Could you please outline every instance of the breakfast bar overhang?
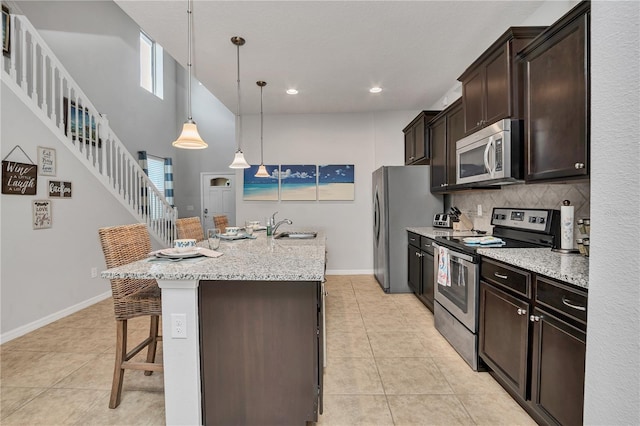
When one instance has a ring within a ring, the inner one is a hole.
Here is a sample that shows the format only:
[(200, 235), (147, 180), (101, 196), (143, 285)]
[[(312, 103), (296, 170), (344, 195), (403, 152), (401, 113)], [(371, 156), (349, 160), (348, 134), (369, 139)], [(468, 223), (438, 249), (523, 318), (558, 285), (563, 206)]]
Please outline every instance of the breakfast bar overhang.
[(271, 422), (302, 424), (317, 419), (322, 400), (323, 322), (322, 284), (325, 270), (325, 236), (320, 231), (316, 238), (306, 240), (276, 239), (258, 233), (256, 239), (223, 242), (219, 250), (224, 255), (217, 258), (200, 258), (176, 262), (148, 259), (104, 271), (102, 278), (155, 278), (162, 292), (162, 320), (164, 379), (166, 421), (167, 425), (195, 425), (235, 421), (244, 424)]

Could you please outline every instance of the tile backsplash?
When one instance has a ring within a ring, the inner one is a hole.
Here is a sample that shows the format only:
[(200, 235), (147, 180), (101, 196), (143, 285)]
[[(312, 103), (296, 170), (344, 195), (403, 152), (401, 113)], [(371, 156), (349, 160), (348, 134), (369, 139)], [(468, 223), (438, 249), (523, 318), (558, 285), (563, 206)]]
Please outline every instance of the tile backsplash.
[[(501, 190), (478, 191), (467, 193), (458, 193), (451, 195), (450, 204), (457, 207), (472, 220), (476, 229), (491, 231), (492, 226), (490, 225), (492, 209), (496, 207), (514, 207), (555, 209), (559, 210), (563, 200), (569, 200), (571, 205), (575, 206), (575, 218), (590, 218), (590, 183), (585, 181), (580, 183), (548, 184), (522, 184), (503, 186)], [(482, 216), (477, 215), (477, 205), (482, 205)], [(580, 238), (580, 233), (575, 225), (574, 232), (576, 238)]]

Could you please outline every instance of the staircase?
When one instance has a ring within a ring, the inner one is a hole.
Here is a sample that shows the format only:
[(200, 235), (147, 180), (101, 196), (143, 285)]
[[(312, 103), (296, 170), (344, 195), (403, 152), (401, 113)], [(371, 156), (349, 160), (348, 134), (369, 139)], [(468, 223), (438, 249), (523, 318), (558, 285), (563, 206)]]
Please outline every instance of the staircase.
[(153, 184), (138, 163), (110, 128), (106, 115), (99, 113), (59, 61), (25, 16), (11, 14), (11, 49), (9, 58), (3, 58), (1, 77), (4, 82), (87, 168), (140, 223), (146, 223), (151, 236), (164, 246), (171, 246), (176, 234), (175, 221), (178, 216), (177, 209), (169, 204), (164, 196)]

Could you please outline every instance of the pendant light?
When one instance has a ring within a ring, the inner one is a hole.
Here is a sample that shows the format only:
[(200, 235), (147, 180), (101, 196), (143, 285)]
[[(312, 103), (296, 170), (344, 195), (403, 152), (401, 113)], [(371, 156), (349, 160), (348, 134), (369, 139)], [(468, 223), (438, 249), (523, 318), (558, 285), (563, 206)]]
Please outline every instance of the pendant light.
[(228, 166), (233, 169), (243, 169), (251, 167), (246, 161), (243, 153), (241, 149), (242, 130), (241, 113), (240, 79), (240, 64), (239, 53), (240, 47), (246, 43), (244, 38), (237, 36), (231, 37), (231, 41), (237, 48), (237, 110), (235, 128), (236, 126), (236, 138), (237, 150), (235, 154), (233, 162)]
[(202, 149), (207, 148), (207, 144), (199, 135), (196, 124), (192, 119), (191, 106), (191, 91), (192, 69), (192, 54), (191, 50), (192, 38), (192, 0), (188, 0), (188, 7), (187, 11), (188, 17), (188, 67), (189, 71), (188, 84), (188, 120), (184, 123), (182, 132), (178, 138), (172, 144), (174, 147), (186, 149)]
[(270, 176), (266, 169), (264, 165), (263, 158), (263, 88), (267, 83), (263, 81), (259, 81), (255, 83), (260, 87), (260, 97), (261, 101), (260, 106), (260, 134), (261, 156), (261, 162), (257, 172), (254, 176), (257, 177), (268, 177)]

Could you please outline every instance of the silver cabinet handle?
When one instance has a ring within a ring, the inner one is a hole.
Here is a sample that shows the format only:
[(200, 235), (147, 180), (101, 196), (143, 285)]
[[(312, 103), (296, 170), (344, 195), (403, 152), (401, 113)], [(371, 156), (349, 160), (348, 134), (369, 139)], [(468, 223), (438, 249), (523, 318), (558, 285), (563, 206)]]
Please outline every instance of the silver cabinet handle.
[(541, 315), (539, 316), (535, 315), (531, 315), (530, 317), (530, 321), (533, 322), (537, 322), (544, 317)]
[(562, 299), (563, 304), (571, 308), (581, 311), (586, 311), (586, 307), (574, 304), (568, 298), (567, 300), (565, 296), (563, 296)]
[(416, 157), (412, 156), (408, 158), (410, 159), (411, 160), (412, 160)]
[(517, 310), (517, 314), (520, 315), (526, 315), (526, 313), (527, 313), (525, 309), (518, 308), (520, 309)]
[(504, 280), (508, 279), (508, 276), (500, 274), (496, 272), (494, 272), (494, 276), (499, 277), (497, 278), (506, 279)]
[(415, 253), (417, 257), (422, 257), (422, 254), (418, 252)]
[(415, 242), (416, 240), (416, 238), (410, 238), (410, 241)]
[(580, 162), (576, 163), (575, 164), (575, 169), (581, 169), (585, 168), (585, 164), (583, 163), (578, 163)]

